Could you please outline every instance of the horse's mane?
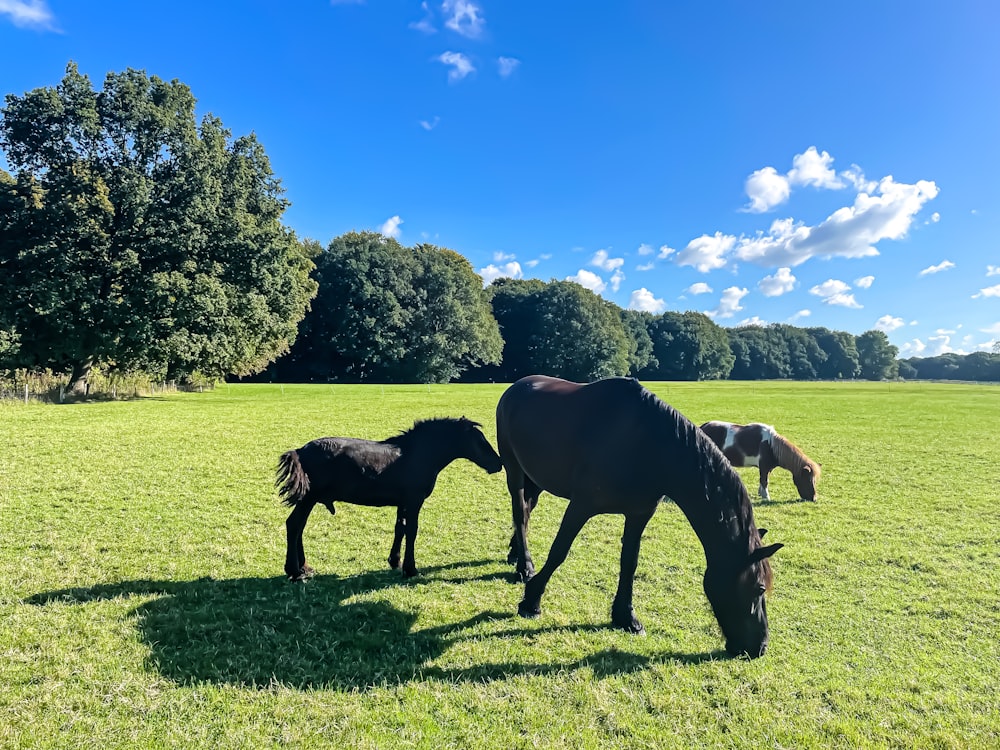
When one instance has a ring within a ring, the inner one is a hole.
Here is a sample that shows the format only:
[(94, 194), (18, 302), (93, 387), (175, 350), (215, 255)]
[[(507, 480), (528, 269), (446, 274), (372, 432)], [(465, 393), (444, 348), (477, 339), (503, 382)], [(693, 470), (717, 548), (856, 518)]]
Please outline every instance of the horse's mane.
[[(751, 500), (742, 479), (733, 468), (722, 452), (696, 425), (635, 380), (629, 379), (638, 391), (643, 410), (652, 415), (663, 429), (681, 446), (686, 446), (698, 456), (697, 463), (689, 467), (693, 474), (691, 480), (704, 492), (709, 504), (706, 516), (725, 524), (736, 521), (739, 536), (745, 539), (747, 555), (760, 545), (760, 536), (755, 527)], [(771, 586), (771, 571), (767, 559), (761, 561), (767, 587)]]
[(818, 481), (821, 471), (820, 466), (809, 458), (793, 443), (776, 432), (772, 431), (771, 448), (780, 467), (797, 474), (806, 466), (810, 468), (814, 476)]
[(417, 420), (412, 427), (401, 432), (383, 442), (397, 444), (425, 432), (443, 429), (449, 432), (462, 425), (469, 425), (480, 428), (481, 424), (463, 417), (459, 418), (449, 417), (440, 417)]

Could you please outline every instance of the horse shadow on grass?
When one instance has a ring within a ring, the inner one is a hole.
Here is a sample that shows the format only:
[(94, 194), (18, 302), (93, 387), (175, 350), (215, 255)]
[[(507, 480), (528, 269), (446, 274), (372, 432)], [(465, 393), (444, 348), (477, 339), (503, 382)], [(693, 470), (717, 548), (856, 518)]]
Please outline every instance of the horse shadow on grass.
[[(640, 671), (654, 664), (677, 661), (690, 664), (729, 658), (723, 651), (698, 654), (666, 653), (648, 656), (617, 649), (603, 650), (573, 661), (537, 663), (513, 661), (480, 664), (454, 670), (430, 664), (453, 645), (469, 638), (517, 639), (549, 632), (605, 630), (605, 626), (560, 626), (548, 628), (506, 628), (492, 636), (473, 631), (482, 623), (512, 620), (513, 613), (484, 612), (464, 620), (430, 628), (415, 628), (419, 612), (403, 610), (385, 601), (350, 601), (353, 597), (404, 584), (395, 570), (344, 577), (319, 575), (304, 585), (291, 584), (282, 578), (197, 579), (189, 582), (138, 580), (37, 593), (26, 601), (31, 605), (77, 604), (135, 596), (156, 596), (132, 610), (142, 639), (148, 645), (150, 666), (166, 678), (181, 684), (208, 683), (261, 688), (277, 685), (302, 689), (362, 690), (401, 684), (414, 680), (438, 679), (453, 682), (490, 682), (520, 675), (543, 675), (590, 668), (597, 679)], [(433, 573), (453, 568), (494, 564), (486, 561), (426, 568), (416, 585), (434, 581)], [(493, 579), (497, 574), (449, 578), (451, 583)]]

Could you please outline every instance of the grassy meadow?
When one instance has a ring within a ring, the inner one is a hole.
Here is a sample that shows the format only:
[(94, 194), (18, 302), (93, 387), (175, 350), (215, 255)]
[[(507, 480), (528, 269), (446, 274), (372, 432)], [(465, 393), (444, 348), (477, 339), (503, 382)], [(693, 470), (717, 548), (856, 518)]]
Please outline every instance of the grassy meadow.
[[(0, 404), (0, 748), (314, 747), (387, 748), (1000, 747), (1000, 483), (997, 472), (1000, 387), (954, 383), (646, 383), (697, 424), (710, 418), (769, 422), (824, 467), (818, 503), (799, 503), (787, 471), (771, 474), (771, 501), (755, 503), (756, 523), (786, 545), (772, 560), (776, 586), (769, 599), (771, 647), (760, 660), (729, 659), (700, 585), (705, 559), (694, 533), (677, 507), (664, 503), (645, 531), (634, 601), (648, 635), (632, 637), (607, 627), (618, 567), (622, 518), (608, 515), (589, 522), (550, 585), (537, 620), (516, 617), (521, 591), (505, 562), (511, 519), (504, 479), (459, 460), (444, 471), (423, 511), (416, 553), (422, 575), (409, 582), (386, 566), (394, 512), (338, 503), (336, 517), (317, 507), (304, 533), (306, 556), (319, 574), (306, 584), (288, 584), (282, 575), (285, 516), (272, 484), (278, 454), (322, 435), (386, 438), (427, 417), (465, 415), (480, 422), (495, 446), (494, 407), (504, 385), (358, 386), (224, 385), (210, 392), (68, 405)], [(535, 563), (543, 563), (566, 503), (544, 494), (531, 522)], [(755, 496), (756, 469), (740, 470)]]

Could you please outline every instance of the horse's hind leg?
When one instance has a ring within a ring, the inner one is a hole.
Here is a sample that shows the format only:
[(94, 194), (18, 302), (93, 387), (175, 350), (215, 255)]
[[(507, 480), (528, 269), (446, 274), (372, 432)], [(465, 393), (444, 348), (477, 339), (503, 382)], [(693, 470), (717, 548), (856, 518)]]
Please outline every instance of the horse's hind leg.
[(769, 474), (773, 469), (774, 467), (767, 464), (762, 460), (759, 466), (760, 483), (759, 486), (759, 495), (762, 500), (770, 500), (768, 485)]
[(403, 575), (407, 577), (413, 577), (419, 574), (415, 561), (415, 543), (419, 527), (419, 515), (424, 499), (415, 502), (406, 504), (403, 517), (405, 528), (405, 536), (406, 544), (402, 567)]
[(531, 510), (537, 502), (539, 490), (518, 468), (510, 467), (506, 471), (508, 488), (511, 498), (513, 533), (508, 561), (513, 557), (519, 581), (529, 581), (535, 574), (534, 565), (527, 542), (528, 526)]
[(633, 594), (634, 576), (637, 566), (641, 536), (655, 509), (655, 504), (653, 510), (634, 513), (626, 515), (622, 540), (621, 563), (618, 589), (612, 605), (612, 622), (614, 626), (632, 633), (640, 634), (645, 632), (643, 625), (636, 617), (632, 604)]
[(518, 613), (523, 617), (534, 617), (540, 614), (540, 601), (549, 580), (555, 571), (565, 559), (573, 541), (583, 526), (593, 515), (592, 511), (582, 503), (575, 503), (571, 501), (567, 508), (545, 563), (535, 576), (526, 582), (524, 596), (518, 607)]
[(398, 569), (400, 565), (400, 551), (406, 527), (403, 506), (397, 506), (396, 520), (394, 530), (394, 537), (388, 560), (389, 567), (393, 569)]
[(315, 501), (302, 499), (294, 508), (286, 520), (286, 536), (287, 540), (286, 559), (284, 569), (289, 579), (295, 581), (301, 581), (312, 576), (315, 571), (306, 564), (302, 539), (305, 525), (312, 510), (315, 505)]

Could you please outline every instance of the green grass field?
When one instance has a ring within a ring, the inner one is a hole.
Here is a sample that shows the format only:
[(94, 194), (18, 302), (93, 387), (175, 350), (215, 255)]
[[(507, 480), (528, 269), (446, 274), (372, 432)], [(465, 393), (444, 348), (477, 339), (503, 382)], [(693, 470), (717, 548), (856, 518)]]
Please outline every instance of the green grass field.
[[(277, 455), (322, 435), (386, 438), (425, 417), (465, 415), (480, 422), (495, 445), (494, 409), (503, 385), (381, 386), (224, 385), (213, 392), (62, 406), (0, 403), (0, 747), (313, 747), (384, 748), (1000, 747), (1000, 484), (997, 473), (1000, 388), (973, 384), (649, 383), (648, 387), (697, 423), (711, 418), (770, 422), (823, 466), (819, 503), (799, 503), (787, 472), (772, 474), (772, 501), (755, 505), (757, 524), (787, 546), (774, 557), (775, 587), (769, 599), (771, 646), (758, 660), (729, 659), (701, 588), (704, 559), (696, 537), (677, 507), (664, 503), (645, 531), (634, 603), (648, 635), (637, 638), (608, 628), (623, 520), (610, 515), (589, 522), (550, 584), (539, 620), (516, 617), (521, 591), (505, 562), (511, 520), (504, 480), (461, 460), (446, 469), (424, 508), (416, 553), (422, 576), (407, 582), (385, 565), (395, 515), (390, 511), (339, 504), (335, 518), (317, 507), (305, 532), (306, 554), (319, 575), (303, 586), (282, 578), (285, 516), (272, 485)], [(566, 502), (544, 494), (532, 521), (533, 555), (543, 563)], [(745, 469), (743, 479), (755, 491), (756, 470)]]

